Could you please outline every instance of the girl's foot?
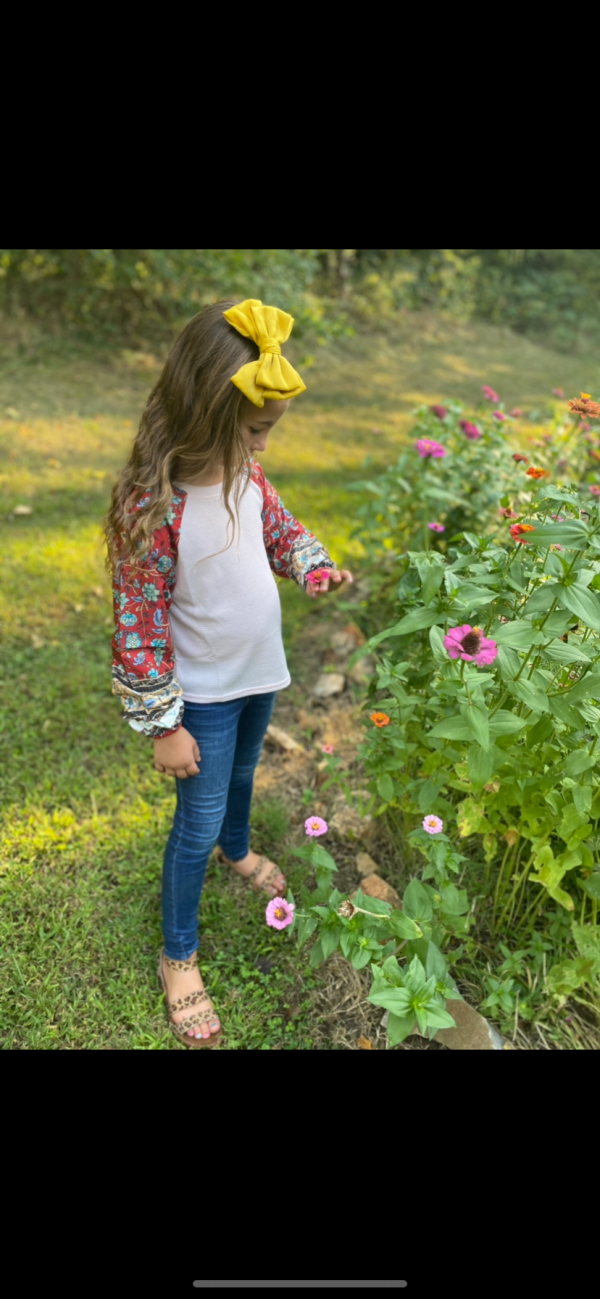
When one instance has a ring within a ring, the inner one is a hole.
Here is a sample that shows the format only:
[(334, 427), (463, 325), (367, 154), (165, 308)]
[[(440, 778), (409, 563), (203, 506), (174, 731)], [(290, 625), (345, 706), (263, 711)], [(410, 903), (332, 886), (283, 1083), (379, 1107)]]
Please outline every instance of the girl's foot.
[[(263, 866), (253, 881), (254, 887), (263, 891), (271, 897), (275, 897), (281, 894), (286, 886), (286, 878), (277, 868), (274, 863), (250, 850), (245, 858), (236, 862), (230, 861), (220, 852), (223, 861), (231, 866), (239, 873), (244, 876), (249, 876), (262, 860)], [(274, 868), (277, 873), (272, 876), (267, 885), (266, 879)]]
[[(171, 969), (164, 958), (161, 965), (167, 989), (167, 1001), (172, 1002), (204, 990), (203, 982), (197, 964), (190, 971), (180, 971)], [(211, 1002), (209, 1007), (204, 1002), (202, 1014), (206, 1006), (206, 1021), (195, 1025), (188, 1031), (188, 1036), (206, 1039), (215, 1035), (221, 1025), (218, 1017), (212, 1006)], [(188, 1005), (187, 1007), (172, 1013), (170, 1017), (174, 1023), (180, 1023), (185, 1019), (199, 1013), (197, 1007)]]

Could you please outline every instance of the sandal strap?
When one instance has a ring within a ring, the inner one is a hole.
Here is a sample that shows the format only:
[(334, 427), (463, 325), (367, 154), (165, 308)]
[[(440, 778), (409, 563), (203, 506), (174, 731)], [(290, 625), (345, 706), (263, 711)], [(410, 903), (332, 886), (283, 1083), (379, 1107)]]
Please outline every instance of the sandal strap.
[(194, 953), (188, 960), (182, 961), (172, 960), (166, 957), (163, 951), (163, 962), (170, 968), (177, 971), (191, 971), (197, 964), (197, 953)]
[(256, 880), (255, 888), (261, 889), (266, 885), (272, 884), (275, 887), (274, 881), (276, 876), (284, 874), (276, 865), (273, 865), (268, 873), (259, 883), (257, 877), (264, 869), (265, 864), (269, 860), (262, 855), (257, 865), (253, 871), (245, 878), (252, 880)]
[(168, 1006), (169, 1012), (176, 1012), (189, 1006), (202, 1005), (205, 1001), (213, 1008), (210, 999), (204, 990), (201, 991), (197, 990), (196, 991), (184, 997), (168, 1002)]
[[(173, 1029), (181, 1035), (185, 1035), (191, 1027), (199, 1026), (203, 1023), (208, 1023), (210, 1027), (210, 1021), (206, 1013), (204, 1014), (197, 1014), (187, 1018), (181, 1022), (177, 1022), (170, 1021)], [(214, 1016), (215, 1020), (220, 1017)], [(215, 1031), (220, 1031), (220, 1029)]]

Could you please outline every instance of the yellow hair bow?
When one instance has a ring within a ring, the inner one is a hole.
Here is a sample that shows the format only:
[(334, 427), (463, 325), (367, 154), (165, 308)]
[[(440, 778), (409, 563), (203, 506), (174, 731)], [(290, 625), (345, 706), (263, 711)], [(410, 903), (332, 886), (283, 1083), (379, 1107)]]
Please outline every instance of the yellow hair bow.
[(290, 336), (294, 321), (291, 315), (275, 307), (265, 306), (258, 300), (248, 299), (223, 313), (228, 322), (241, 334), (252, 339), (259, 347), (260, 355), (259, 360), (243, 365), (231, 380), (255, 406), (263, 407), (265, 399), (282, 400), (293, 398), (306, 390), (306, 386), (286, 358), (281, 355), (281, 346)]

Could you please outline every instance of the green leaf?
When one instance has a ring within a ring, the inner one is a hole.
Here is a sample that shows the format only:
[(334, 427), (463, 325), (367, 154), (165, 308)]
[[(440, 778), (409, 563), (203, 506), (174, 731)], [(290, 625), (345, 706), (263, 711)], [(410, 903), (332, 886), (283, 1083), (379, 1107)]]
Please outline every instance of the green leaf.
[(351, 959), (351, 963), (354, 969), (360, 969), (365, 967), (372, 958), (373, 953), (371, 949), (360, 946), (355, 948)]
[(522, 678), (518, 681), (512, 681), (508, 683), (508, 688), (511, 694), (516, 698), (522, 701), (534, 712), (550, 712), (550, 706), (547, 695), (542, 691), (536, 689), (531, 682)]
[(310, 953), (309, 962), (311, 968), (315, 968), (324, 960), (321, 936), (319, 937), (313, 946)]
[(421, 594), (425, 605), (428, 606), (441, 585), (444, 577), (444, 566), (435, 564), (429, 567), (427, 571), (422, 577), (422, 587)]
[(389, 923), (391, 931), (398, 939), (418, 939), (421, 933), (420, 929), (412, 918), (411, 918), (402, 911), (397, 909), (391, 912), (389, 919)]
[(557, 592), (562, 606), (566, 608), (587, 626), (600, 633), (600, 599), (592, 592), (574, 585), (566, 586), (561, 583)]
[(478, 745), (472, 745), (469, 749), (467, 755), (467, 764), (469, 777), (474, 783), (483, 785), (491, 779), (493, 768), (493, 753), (490, 749), (486, 752)]
[(404, 892), (403, 901), (403, 913), (421, 923), (431, 919), (433, 912), (431, 901), (428, 892), (418, 880), (413, 879)]
[(577, 645), (570, 642), (566, 644), (559, 639), (554, 640), (543, 648), (543, 653), (550, 659), (568, 666), (578, 661), (590, 662), (589, 656)]
[(398, 1044), (411, 1034), (416, 1024), (416, 1017), (413, 1011), (404, 1016), (400, 1016), (390, 1011), (387, 1026), (387, 1033), (390, 1046), (392, 1047)]
[(542, 612), (550, 609), (555, 598), (559, 596), (561, 588), (561, 584), (554, 582), (544, 582), (531, 595), (521, 612), (529, 616), (539, 612)]
[(456, 1022), (446, 1009), (430, 1001), (426, 1008), (427, 1025), (430, 1027), (441, 1028), (456, 1028)]
[(450, 883), (442, 887), (441, 892), (442, 901), (440, 904), (441, 909), (449, 915), (461, 915), (466, 913), (469, 908), (468, 896), (466, 890), (460, 890), (454, 884)]
[(500, 709), (490, 717), (490, 736), (498, 736), (512, 734), (523, 728), (526, 724), (526, 719), (520, 717), (506, 710)]
[(318, 921), (313, 918), (299, 918), (297, 930), (297, 946), (299, 950), (317, 927)]
[(394, 636), (403, 636), (430, 627), (436, 622), (444, 622), (444, 616), (430, 609), (418, 609), (412, 611), (403, 618), (394, 627), (388, 628), (370, 639), (368, 643), (370, 649), (375, 647), (385, 639)]
[(560, 721), (576, 730), (581, 730), (584, 724), (583, 719), (576, 708), (565, 700), (556, 696), (549, 696), (548, 700), (552, 713)]
[(311, 864), (315, 867), (320, 867), (329, 871), (337, 871), (338, 867), (332, 856), (319, 844), (313, 843), (310, 847), (310, 858)]
[(583, 889), (588, 895), (597, 901), (600, 901), (600, 871), (594, 873), (586, 879), (582, 879), (580, 882)]
[(529, 648), (535, 644), (539, 644), (543, 638), (533, 627), (530, 622), (523, 620), (515, 620), (493, 629), (493, 638), (498, 645), (509, 646), (515, 648)]
[(385, 803), (390, 803), (394, 795), (394, 785), (391, 776), (387, 773), (378, 779), (377, 786), (378, 792)]
[(447, 717), (434, 725), (428, 734), (433, 737), (440, 738), (463, 740), (468, 740), (472, 738), (472, 730), (461, 716)]
[(559, 544), (566, 548), (585, 550), (588, 544), (588, 531), (584, 524), (575, 520), (565, 520), (565, 522), (540, 525), (535, 527), (533, 532), (527, 534), (527, 544), (542, 545)]
[(465, 715), (468, 723), (477, 742), (485, 752), (489, 749), (489, 723), (488, 712), (485, 705), (473, 703), (467, 710)]
[(586, 959), (590, 959), (594, 961), (597, 972), (600, 968), (600, 939), (596, 930), (589, 926), (573, 923), (572, 928), (573, 936), (580, 956)]
[(323, 956), (324, 960), (337, 948), (342, 929), (341, 925), (338, 929), (337, 925), (335, 928), (326, 928), (321, 931), (321, 941)]
[(443, 629), (439, 626), (434, 625), (430, 628), (429, 635), (430, 645), (435, 658), (439, 662), (448, 662), (448, 654), (443, 645), (444, 633)]
[(478, 608), (493, 601), (498, 598), (497, 592), (477, 586), (469, 582), (465, 582), (460, 585), (458, 589), (454, 591), (454, 599), (455, 603), (463, 607), (465, 611)]
[(588, 672), (585, 676), (568, 690), (565, 697), (569, 703), (578, 703), (581, 701), (600, 698), (600, 673)]
[(569, 755), (566, 761), (563, 769), (564, 775), (572, 778), (589, 769), (593, 768), (600, 759), (600, 755), (596, 755), (590, 754), (581, 749), (575, 749)]

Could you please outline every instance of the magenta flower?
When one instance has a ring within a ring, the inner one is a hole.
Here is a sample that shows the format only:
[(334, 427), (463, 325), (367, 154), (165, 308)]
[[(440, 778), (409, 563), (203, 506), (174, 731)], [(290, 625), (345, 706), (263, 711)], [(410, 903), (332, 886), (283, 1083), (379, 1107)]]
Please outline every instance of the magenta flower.
[(293, 923), (295, 904), (288, 902), (284, 899), (276, 897), (271, 900), (266, 909), (266, 921), (268, 925), (277, 929), (282, 929)]
[(476, 440), (482, 436), (481, 431), (471, 422), (464, 420), (459, 420), (459, 426), (462, 430), (467, 438), (471, 440)]
[(559, 388), (553, 388), (552, 391), (553, 395), (554, 395), (559, 398), (564, 398), (565, 395), (563, 390)]
[(431, 530), (438, 533), (441, 533), (445, 531), (445, 526), (437, 522), (429, 522), (427, 526)]
[(322, 746), (322, 750), (326, 753), (330, 753), (329, 754), (334, 752), (334, 746), (331, 744), (326, 744)]
[(512, 418), (517, 418), (521, 417), (523, 413), (520, 408), (513, 408), (509, 413)]
[(600, 485), (594, 484), (589, 487), (590, 493), (595, 496), (600, 496)]
[(423, 458), (433, 457), (434, 458), (443, 458), (446, 454), (446, 449), (436, 441), (428, 439), (419, 439), (416, 444), (419, 455)]
[(488, 385), (483, 385), (482, 390), (486, 399), (495, 402), (499, 400), (498, 394)]
[(481, 628), (477, 627), (473, 628), (469, 625), (462, 625), (450, 630), (444, 639), (444, 645), (451, 659), (458, 659), (459, 657), (465, 661), (474, 661), (480, 666), (492, 663), (497, 656), (497, 643), (483, 636)]
[(447, 409), (441, 406), (437, 405), (430, 406), (430, 411), (436, 415), (440, 420), (444, 419), (447, 413)]
[(327, 832), (328, 828), (327, 823), (321, 818), (317, 816), (311, 816), (305, 822), (305, 831), (307, 835), (319, 836)]
[(491, 413), (494, 418), (499, 421), (505, 421), (506, 417), (501, 411), (495, 411)]
[(443, 822), (438, 816), (430, 815), (425, 817), (422, 823), (423, 829), (430, 834), (439, 834), (443, 829)]
[(551, 517), (554, 520), (552, 521), (556, 521), (560, 522), (564, 521), (564, 517), (556, 514), (552, 514)]

